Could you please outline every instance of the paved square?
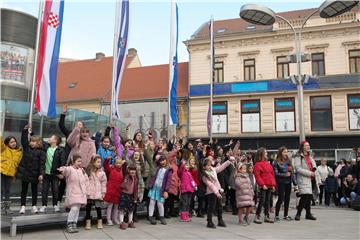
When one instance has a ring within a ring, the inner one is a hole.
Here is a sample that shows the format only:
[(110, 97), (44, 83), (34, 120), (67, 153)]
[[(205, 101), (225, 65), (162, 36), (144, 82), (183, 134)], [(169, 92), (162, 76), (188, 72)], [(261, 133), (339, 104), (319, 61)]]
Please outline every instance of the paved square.
[[(64, 231), (63, 224), (60, 226), (52, 226), (36, 227), (36, 229), (19, 229), (16, 237), (10, 238), (8, 232), (3, 231), (1, 235), (2, 239), (20, 240), (47, 239), (59, 240), (66, 239), (148, 239), (162, 239), (166, 240), (187, 239), (212, 239), (216, 240), (223, 239), (305, 239), (359, 239), (360, 235), (359, 231), (360, 213), (349, 209), (316, 207), (313, 212), (319, 220), (311, 221), (302, 219), (300, 222), (290, 221), (292, 222), (283, 221), (273, 224), (268, 224), (264, 223), (260, 225), (252, 224), (249, 226), (239, 226), (237, 222), (237, 217), (226, 213), (224, 217), (228, 227), (226, 228), (209, 229), (205, 227), (206, 223), (206, 219), (193, 218), (192, 223), (182, 223), (177, 219), (168, 219), (168, 225), (164, 226), (159, 224), (155, 226), (150, 225), (145, 219), (141, 219), (136, 229), (129, 229), (125, 231), (121, 231), (117, 226), (104, 226), (104, 230), (97, 230), (94, 225), (91, 231), (85, 231), (83, 227), (80, 227), (80, 232), (75, 234), (69, 234)], [(295, 213), (293, 208), (290, 213), (292, 217)], [(255, 215), (251, 215), (252, 220)]]

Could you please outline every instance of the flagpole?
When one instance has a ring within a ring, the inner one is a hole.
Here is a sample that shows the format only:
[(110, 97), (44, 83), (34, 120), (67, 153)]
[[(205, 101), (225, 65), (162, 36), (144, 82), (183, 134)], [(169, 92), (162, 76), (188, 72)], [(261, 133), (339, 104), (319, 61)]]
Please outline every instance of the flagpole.
[(214, 44), (213, 25), (213, 17), (211, 17), (210, 24), (210, 52), (211, 50), (210, 59), (210, 135), (209, 133), (210, 141), (212, 141), (213, 133), (212, 134), (213, 118), (213, 91), (214, 73)]
[(115, 96), (115, 90), (116, 72), (117, 52), (117, 38), (118, 32), (117, 34), (118, 29), (119, 5), (119, 0), (116, 0), (115, 13), (115, 20), (113, 46), (113, 59), (112, 78), (111, 98), (110, 107), (109, 120), (109, 124), (113, 122), (113, 114), (114, 108), (113, 104)]
[(33, 79), (31, 90), (30, 108), (28, 121), (29, 129), (28, 129), (30, 137), (30, 135), (32, 131), (32, 125), (33, 117), (34, 105), (36, 85), (36, 80), (38, 61), (38, 54), (40, 35), (41, 28), (43, 9), (44, 9), (43, 0), (40, 0), (39, 3), (38, 19), (37, 26), (37, 31), (35, 47), (35, 54), (34, 63), (33, 76), (32, 81)]

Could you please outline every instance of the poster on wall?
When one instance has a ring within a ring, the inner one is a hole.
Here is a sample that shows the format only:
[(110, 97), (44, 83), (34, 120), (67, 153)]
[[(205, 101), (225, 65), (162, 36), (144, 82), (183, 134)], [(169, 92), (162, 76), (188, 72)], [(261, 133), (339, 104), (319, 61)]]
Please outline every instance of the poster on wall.
[(277, 112), (276, 115), (276, 131), (286, 132), (289, 131), (295, 131), (294, 120), (294, 112)]
[(212, 118), (212, 132), (215, 133), (227, 133), (227, 115), (223, 114), (225, 115), (213, 115)]
[(258, 113), (250, 113), (246, 114), (242, 114), (242, 132), (260, 132), (260, 114)]
[(353, 109), (349, 109), (349, 112), (350, 130), (360, 130), (360, 108), (351, 108)]
[(28, 53), (28, 49), (20, 47), (2, 43), (1, 46), (0, 50), (1, 70), (1, 80), (9, 80), (16, 81), (25, 82)]

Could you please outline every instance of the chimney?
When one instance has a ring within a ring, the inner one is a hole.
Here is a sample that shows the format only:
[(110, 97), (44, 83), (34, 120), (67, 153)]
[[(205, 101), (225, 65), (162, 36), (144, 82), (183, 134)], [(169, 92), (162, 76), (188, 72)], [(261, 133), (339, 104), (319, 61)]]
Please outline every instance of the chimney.
[(133, 57), (137, 55), (137, 50), (134, 48), (129, 48), (128, 51), (128, 55), (129, 57)]
[(101, 59), (105, 57), (105, 54), (101, 52), (97, 52), (96, 54), (95, 61), (101, 61)]

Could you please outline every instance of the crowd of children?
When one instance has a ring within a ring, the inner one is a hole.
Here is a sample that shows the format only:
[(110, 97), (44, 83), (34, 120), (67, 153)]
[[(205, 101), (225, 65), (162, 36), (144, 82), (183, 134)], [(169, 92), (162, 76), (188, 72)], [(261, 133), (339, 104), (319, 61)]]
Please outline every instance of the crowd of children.
[[(91, 137), (90, 132), (82, 122), (78, 122), (72, 131), (65, 128), (64, 113), (60, 120), (60, 128), (66, 137), (66, 148), (61, 146), (61, 137), (52, 135), (45, 144), (40, 136), (28, 136), (28, 129), (32, 126), (26, 126), (21, 135), (21, 148), (15, 137), (9, 136), (5, 140), (1, 139), (1, 187), (3, 207), (8, 209), (10, 205), (9, 190), (14, 176), (21, 181), (21, 214), (25, 213), (28, 186), (31, 185), (32, 197), (32, 213), (38, 213), (37, 203), (38, 183), (42, 183), (42, 205), (39, 212), (46, 212), (49, 187), (52, 192), (52, 202), (55, 212), (59, 211), (63, 193), (66, 188), (65, 206), (70, 209), (67, 222), (67, 232), (72, 233), (78, 232), (77, 224), (80, 209), (84, 207), (86, 211), (85, 222), (85, 229), (91, 230), (91, 212), (94, 207), (97, 215), (97, 228), (102, 229), (102, 205), (106, 203), (106, 223), (110, 226), (116, 224), (121, 229), (134, 228), (137, 220), (137, 209), (140, 204), (146, 204), (150, 224), (156, 225), (158, 219), (164, 226), (168, 217), (178, 217), (181, 222), (190, 222), (193, 216), (202, 217), (207, 216), (207, 227), (214, 228), (213, 215), (217, 217), (217, 226), (226, 227), (223, 217), (223, 209), (227, 210), (238, 216), (240, 224), (247, 225), (251, 224), (250, 215), (256, 208), (254, 223), (260, 224), (263, 222), (272, 223), (280, 221), (280, 208), (284, 204), (283, 219), (289, 221), (293, 219), (289, 214), (290, 195), (294, 188), (299, 198), (295, 220), (300, 220), (301, 210), (306, 209), (306, 219), (317, 220), (311, 213), (311, 201), (316, 202), (318, 197), (320, 205), (324, 196), (327, 207), (332, 199), (335, 204), (351, 204), (360, 194), (359, 174), (360, 168), (360, 154), (358, 154), (356, 163), (352, 165), (345, 161), (338, 165), (335, 170), (328, 166), (325, 160), (321, 160), (321, 165), (317, 166), (311, 154), (309, 142), (301, 142), (299, 152), (291, 157), (286, 147), (279, 148), (276, 159), (270, 160), (266, 148), (259, 148), (255, 154), (251, 151), (244, 153), (240, 151), (240, 142), (220, 146), (217, 141), (206, 144), (200, 140), (184, 144), (181, 140), (174, 138), (169, 141), (161, 138), (155, 142), (151, 132), (145, 137), (142, 132), (137, 132), (132, 139), (127, 137), (127, 132), (122, 138), (117, 127), (110, 125), (104, 132), (104, 137), (99, 132)], [(179, 202), (179, 212), (176, 211), (175, 202)], [(273, 203), (273, 195), (277, 195), (277, 202)], [(269, 216), (275, 208), (275, 218)], [(260, 217), (263, 211), (264, 218)]]

